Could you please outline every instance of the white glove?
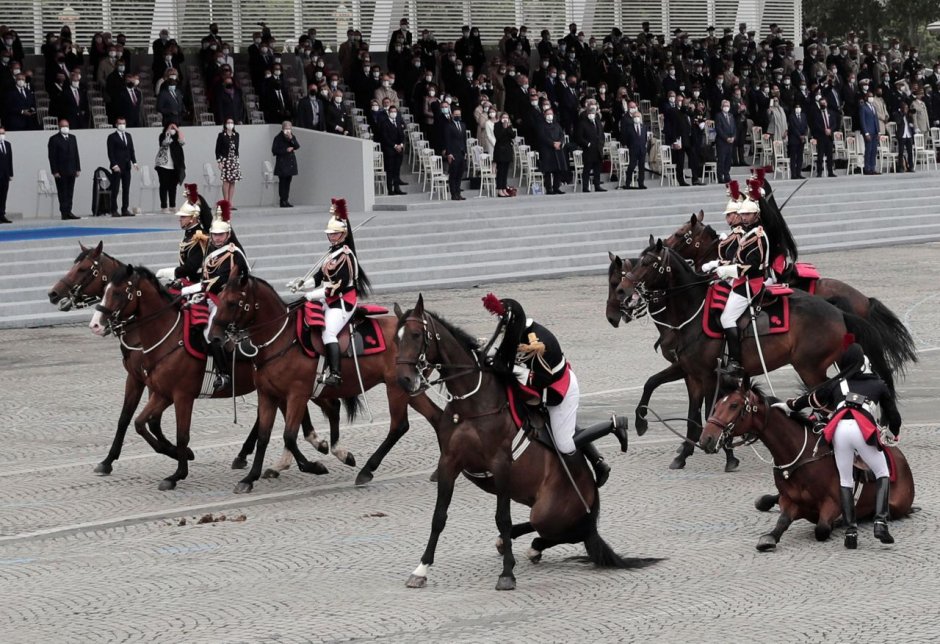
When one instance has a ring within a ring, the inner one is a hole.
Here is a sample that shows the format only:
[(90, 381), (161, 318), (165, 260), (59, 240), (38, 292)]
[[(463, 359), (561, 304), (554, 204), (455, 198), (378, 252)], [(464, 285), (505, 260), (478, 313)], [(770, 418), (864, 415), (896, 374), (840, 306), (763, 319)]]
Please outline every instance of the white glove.
[(172, 281), (175, 277), (175, 267), (166, 267), (168, 268), (163, 268), (157, 271), (156, 274), (157, 279), (167, 281)]
[(326, 288), (322, 286), (312, 290), (305, 293), (304, 297), (309, 301), (324, 299), (325, 295)]
[(528, 385), (530, 371), (531, 370), (521, 365), (513, 365), (513, 374), (521, 385)]
[(719, 266), (720, 260), (716, 259), (705, 263), (702, 266), (702, 272), (707, 273), (712, 271)]
[(181, 291), (181, 295), (187, 296), (203, 292), (204, 287), (203, 283), (199, 282), (185, 287)]
[(716, 275), (721, 279), (729, 279), (738, 277), (738, 266), (734, 264), (729, 264), (727, 265), (720, 266), (715, 269)]

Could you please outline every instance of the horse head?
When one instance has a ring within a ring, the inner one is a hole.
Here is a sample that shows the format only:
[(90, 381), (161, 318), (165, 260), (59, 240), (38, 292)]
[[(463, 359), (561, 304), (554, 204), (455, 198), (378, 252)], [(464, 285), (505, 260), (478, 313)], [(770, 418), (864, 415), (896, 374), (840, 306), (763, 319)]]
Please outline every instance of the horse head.
[(606, 304), (606, 315), (608, 322), (616, 329), (622, 320), (626, 323), (632, 320), (635, 316), (633, 311), (629, 304), (621, 301), (616, 291), (623, 281), (627, 273), (632, 269), (633, 265), (630, 259), (622, 258), (608, 251), (610, 262), (608, 274), (608, 296)]
[(101, 303), (95, 307), (95, 312), (89, 324), (90, 330), (97, 335), (104, 336), (111, 325), (128, 319), (139, 311), (143, 290), (141, 274), (129, 264), (114, 271), (111, 276), (102, 296)]
[(426, 385), (425, 373), (429, 364), (429, 354), (432, 350), (432, 334), (427, 313), (424, 306), (423, 295), (419, 294), (417, 302), (413, 309), (403, 312), (396, 303), (395, 312), (399, 319), (396, 340), (398, 347), (398, 357), (396, 361), (397, 380), (400, 387), (412, 396), (421, 392)]
[(688, 221), (681, 226), (664, 241), (665, 246), (675, 251), (684, 259), (693, 263), (696, 269), (705, 261), (715, 258), (718, 240), (718, 235), (712, 227), (704, 224), (704, 213), (701, 209), (698, 213), (693, 213)]
[(665, 288), (672, 279), (672, 252), (666, 247), (661, 239), (654, 239), (651, 234), (649, 246), (644, 250), (636, 264), (628, 271), (624, 271), (622, 280), (615, 290), (618, 301), (622, 304), (633, 298), (637, 292), (642, 296), (651, 291)]
[(764, 404), (763, 399), (751, 388), (749, 379), (744, 378), (738, 387), (718, 400), (706, 422), (700, 438), (700, 445), (706, 453), (716, 453), (721, 446), (728, 446), (733, 438), (759, 432), (758, 417)]
[(218, 295), (216, 313), (209, 331), (209, 338), (212, 343), (223, 342), (233, 335), (250, 327), (260, 306), (257, 300), (257, 285), (255, 280), (251, 279), (247, 273), (242, 274), (239, 267), (235, 264), (224, 287)]
[(117, 262), (102, 252), (104, 242), (99, 242), (95, 248), (88, 248), (80, 243), (81, 251), (67, 273), (52, 286), (47, 295), (51, 304), (58, 304), (60, 310), (67, 311), (74, 307), (80, 307), (87, 306), (97, 300), (102, 296), (110, 274), (116, 266)]

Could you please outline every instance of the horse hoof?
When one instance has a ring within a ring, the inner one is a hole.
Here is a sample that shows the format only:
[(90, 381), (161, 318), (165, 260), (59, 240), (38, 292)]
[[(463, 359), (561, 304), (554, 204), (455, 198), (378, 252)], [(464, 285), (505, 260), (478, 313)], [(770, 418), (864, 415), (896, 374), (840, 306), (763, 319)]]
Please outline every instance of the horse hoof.
[(251, 491), (253, 486), (252, 483), (244, 482), (239, 482), (234, 489), (234, 493), (237, 494), (247, 493)]
[(351, 467), (356, 467), (356, 461), (354, 455), (351, 453), (347, 453), (346, 457), (343, 461), (344, 464)]
[(247, 460), (240, 457), (236, 457), (232, 462), (231, 469), (235, 470), (240, 469), (245, 469), (247, 466)]
[(778, 503), (779, 495), (769, 494), (758, 497), (754, 504), (757, 510), (763, 512), (768, 512)]
[(776, 549), (777, 542), (772, 535), (766, 534), (767, 535), (762, 535), (759, 539), (756, 549), (761, 552), (766, 552), (771, 551)]
[(516, 579), (512, 576), (500, 576), (496, 585), (496, 590), (504, 591), (507, 590), (514, 590), (516, 587)]
[(262, 474), (261, 478), (266, 479), (274, 479), (279, 478), (280, 472), (272, 468), (268, 468)]
[(189, 448), (187, 448), (186, 451), (186, 457), (188, 461), (192, 461), (196, 459), (195, 458), (193, 451)]
[(112, 474), (112, 466), (108, 461), (103, 461), (97, 465), (94, 470), (94, 473), (104, 476)]
[(323, 454), (329, 454), (329, 444), (327, 440), (322, 440), (316, 445), (316, 449)]
[(642, 417), (637, 414), (635, 418), (635, 429), (638, 436), (643, 436), (648, 429), (648, 423), (646, 419)]
[(532, 564), (536, 564), (540, 562), (542, 558), (542, 552), (531, 547), (526, 551), (526, 556)]
[(429, 477), (429, 482), (436, 483), (438, 480), (438, 471), (436, 468), (431, 474)]
[(425, 588), (427, 584), (427, 577), (423, 576), (419, 576), (412, 574), (409, 578), (406, 583), (406, 588)]
[(319, 475), (328, 474), (329, 472), (327, 468), (323, 463), (315, 461), (311, 461), (302, 466), (299, 466), (300, 470), (304, 473)]
[(740, 466), (740, 461), (736, 458), (732, 457), (732, 458), (727, 459), (724, 471), (727, 473), (735, 472)]
[(830, 537), (832, 530), (830, 526), (823, 526), (817, 525), (814, 530), (814, 535), (816, 540), (820, 542), (827, 541)]
[(686, 464), (686, 458), (678, 456), (673, 459), (669, 466), (669, 469), (674, 470), (678, 470), (684, 468)]
[(497, 537), (495, 545), (497, 550), (498, 554), (502, 555), (504, 550), (503, 547), (504, 542), (503, 541), (502, 537)]
[(372, 474), (369, 470), (363, 469), (356, 478), (356, 485), (365, 485), (372, 482)]
[(172, 490), (176, 488), (176, 481), (169, 479), (165, 479), (160, 482), (158, 489), (161, 491), (167, 491)]

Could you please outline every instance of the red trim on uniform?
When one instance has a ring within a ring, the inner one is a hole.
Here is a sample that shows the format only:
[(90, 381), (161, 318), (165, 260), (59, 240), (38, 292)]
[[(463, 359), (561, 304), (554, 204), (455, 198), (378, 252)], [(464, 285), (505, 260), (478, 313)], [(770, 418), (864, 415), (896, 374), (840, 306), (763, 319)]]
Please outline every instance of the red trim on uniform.
[(897, 468), (896, 461), (891, 448), (885, 446), (881, 441), (880, 431), (864, 413), (848, 407), (842, 407), (832, 418), (825, 427), (823, 434), (826, 441), (832, 444), (832, 439), (839, 422), (847, 417), (856, 421), (865, 441), (870, 444), (878, 447), (885, 453), (889, 470), (889, 481), (894, 482), (897, 476)]
[(776, 256), (771, 265), (772, 270), (779, 274), (783, 273), (786, 267), (786, 256), (782, 254)]
[(516, 405), (517, 403), (515, 396), (514, 387), (511, 385), (507, 385), (506, 390), (508, 402), (508, 407), (513, 421), (517, 429), (521, 428), (523, 425), (523, 419), (518, 413)]
[(820, 279), (820, 274), (814, 265), (810, 263), (800, 262), (795, 263), (795, 272), (798, 277), (806, 279)]
[(329, 296), (325, 298), (328, 305), (334, 304), (341, 299), (347, 304), (351, 306), (355, 306), (357, 302), (357, 292), (353, 290), (340, 295)]
[(571, 379), (570, 372), (571, 368), (570, 363), (566, 363), (564, 371), (561, 377), (550, 385), (549, 384), (549, 389), (553, 390), (563, 398), (566, 395), (569, 388)]

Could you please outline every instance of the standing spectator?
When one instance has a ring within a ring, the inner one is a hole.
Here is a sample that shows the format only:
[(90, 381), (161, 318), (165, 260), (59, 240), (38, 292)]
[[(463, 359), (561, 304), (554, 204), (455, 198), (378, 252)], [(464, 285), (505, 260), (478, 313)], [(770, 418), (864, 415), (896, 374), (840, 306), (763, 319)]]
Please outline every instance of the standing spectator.
[(816, 177), (821, 177), (824, 160), (828, 177), (835, 177), (833, 166), (834, 141), (833, 136), (834, 128), (838, 121), (836, 114), (829, 109), (825, 98), (819, 97), (811, 115), (810, 127), (813, 135), (817, 142)]
[(739, 166), (743, 166), (747, 165), (744, 152), (747, 132), (749, 114), (747, 105), (742, 96), (741, 87), (735, 86), (732, 92), (732, 97), (730, 100), (731, 110), (731, 114), (735, 121), (736, 129), (736, 136), (734, 146), (734, 152), (733, 165)]
[(58, 196), (61, 219), (66, 220), (80, 219), (72, 213), (72, 205), (75, 181), (81, 172), (80, 158), (76, 139), (74, 135), (70, 134), (69, 121), (65, 118), (59, 118), (59, 132), (50, 137), (48, 144), (48, 154), (50, 165), (50, 170), (55, 180)]
[(902, 169), (907, 172), (914, 172), (913, 145), (913, 139), (915, 131), (913, 116), (910, 112), (909, 106), (906, 101), (901, 101), (899, 110), (894, 117), (894, 122), (896, 123), (899, 154), (899, 171)]
[(5, 93), (4, 99), (5, 109), (3, 113), (3, 121), (7, 129), (14, 131), (34, 130), (39, 129), (37, 118), (36, 100), (32, 90), (27, 87), (25, 75), (19, 72), (15, 77), (15, 85)]
[(380, 102), (387, 98), (390, 102), (391, 105), (398, 106), (399, 100), (398, 94), (392, 87), (392, 83), (390, 75), (386, 74), (381, 77), (381, 86), (374, 91), (373, 98)]
[(910, 110), (915, 126), (915, 133), (922, 134), (926, 137), (929, 135), (930, 125), (929, 113), (924, 100), (924, 90), (921, 88), (916, 91), (915, 97), (910, 104)]
[(309, 90), (309, 95), (297, 102), (297, 121), (299, 127), (320, 131), (324, 131), (325, 127), (325, 107), (319, 96), (316, 83), (310, 83), (308, 88)]
[(184, 110), (184, 102), (182, 94), (178, 87), (178, 82), (179, 76), (176, 69), (168, 69), (165, 75), (165, 80), (160, 88), (157, 100), (157, 110), (162, 116), (162, 122), (164, 126), (170, 123), (181, 123)]
[[(116, 120), (116, 131), (107, 138), (107, 149), (111, 174), (111, 217), (128, 217), (135, 216), (129, 210), (129, 191), (131, 179), (131, 169), (139, 170), (132, 137), (126, 130), (126, 122), (122, 117)], [(122, 208), (119, 215), (117, 208), (117, 197), (120, 190), (122, 194)]]
[(495, 131), (495, 127), (497, 123), (497, 114), (495, 106), (489, 106), (487, 114), (483, 121), (482, 136), (479, 140), (486, 154), (490, 155), (492, 160), (495, 149), (496, 142)]
[(544, 193), (555, 195), (564, 193), (560, 188), (561, 176), (568, 169), (563, 148), (564, 144), (564, 132), (561, 126), (556, 122), (553, 110), (547, 109), (544, 114), (538, 127), (539, 157), (540, 168), (544, 178)]
[(398, 119), (398, 107), (391, 105), (387, 113), (380, 112), (376, 124), (376, 139), (380, 144), (383, 156), (387, 181), (388, 195), (400, 195), (407, 194), (399, 188), (402, 184), (400, 175), (405, 139), (405, 131), (403, 122)]
[(235, 129), (234, 119), (229, 118), (225, 121), (223, 129), (217, 137), (215, 153), (222, 183), (222, 198), (233, 204), (233, 198), (235, 183), (241, 179), (239, 156), (239, 145), (240, 135)]
[(142, 92), (138, 89), (139, 81), (139, 77), (135, 74), (127, 75), (124, 85), (115, 96), (113, 103), (115, 121), (119, 118), (123, 118), (128, 127), (134, 128), (142, 125), (141, 111), (142, 101)]
[(878, 117), (874, 105), (874, 95), (869, 91), (860, 109), (860, 122), (861, 128), (865, 141), (864, 163), (863, 174), (870, 175), (881, 174), (875, 170), (875, 165), (878, 152), (879, 138)]
[(272, 144), (272, 153), (275, 157), (274, 175), (279, 178), (279, 190), (280, 208), (293, 207), (289, 200), (290, 189), (292, 178), (298, 174), (298, 167), (295, 152), (300, 146), (298, 140), (292, 133), (292, 123), (286, 119), (282, 124), (282, 132), (276, 136)]
[[(112, 124), (116, 123), (116, 103), (122, 93), (125, 92), (126, 84), (126, 63), (122, 60), (118, 60), (114, 69), (106, 77), (103, 85), (104, 89), (103, 93), (108, 121)], [(104, 63), (102, 65), (99, 69), (104, 69)]]
[(268, 123), (274, 123), (288, 121), (293, 117), (293, 103), (290, 97), (290, 92), (283, 87), (280, 72), (278, 67), (278, 72), (268, 82), (262, 96), (262, 103), (264, 111), (265, 121)]
[(227, 75), (223, 80), (220, 87), (213, 92), (212, 107), (216, 123), (221, 125), (230, 119), (238, 125), (247, 122), (242, 92), (240, 88), (236, 86), (231, 76)]
[(10, 180), (13, 178), (13, 152), (10, 143), (6, 141), (5, 129), (0, 125), (0, 224), (9, 223), (13, 223), (6, 216), (6, 204)]
[(81, 84), (81, 73), (77, 70), (71, 73), (69, 86), (64, 89), (61, 98), (61, 105), (59, 111), (59, 116), (69, 121), (74, 129), (85, 129), (89, 127), (89, 117), (90, 113), (87, 92)]
[(461, 193), (461, 188), (466, 152), (466, 130), (461, 118), (462, 112), (459, 106), (454, 109), (452, 115), (450, 106), (446, 104), (441, 109), (441, 113), (444, 119), (442, 126), (442, 137), (443, 153), (448, 163), (448, 181), (452, 199), (458, 201), (465, 200)]
[(603, 155), (604, 135), (602, 122), (597, 113), (597, 106), (592, 103), (587, 108), (579, 119), (574, 131), (573, 141), (581, 149), (583, 162), (582, 179), (582, 192), (589, 192), (589, 182), (593, 176), (594, 192), (603, 192), (607, 191), (601, 186), (601, 163)]
[(511, 125), (508, 113), (504, 112), (500, 115), (499, 121), (494, 126), (495, 143), (493, 153), (493, 159), (496, 169), (496, 182), (497, 196), (506, 197), (510, 196), (507, 190), (507, 179), (510, 166), (513, 161), (513, 141), (515, 137), (515, 132)]
[(788, 120), (788, 155), (790, 159), (790, 165), (791, 179), (803, 179), (802, 174), (804, 151), (808, 136), (809, 128), (806, 115), (800, 105), (796, 105)]
[(155, 167), (158, 177), (161, 208), (164, 212), (173, 212), (176, 207), (176, 186), (182, 184), (185, 178), (185, 158), (183, 148), (185, 144), (183, 133), (175, 123), (169, 123), (164, 128), (158, 139), (159, 148), (155, 160)]
[(396, 42), (401, 42), (404, 46), (411, 47), (412, 43), (412, 35), (409, 29), (409, 22), (408, 18), (402, 18), (400, 21), (400, 26), (398, 30), (392, 32), (388, 48), (390, 51)]
[(771, 135), (773, 141), (786, 141), (787, 125), (787, 117), (780, 103), (779, 98), (772, 97), (769, 102), (769, 106), (767, 110), (767, 118), (768, 126), (767, 133)]
[(326, 118), (325, 131), (331, 133), (342, 135), (349, 135), (346, 123), (346, 114), (343, 105), (343, 92), (337, 89), (333, 94), (331, 103), (326, 106)]
[(716, 132), (717, 172), (719, 183), (730, 183), (730, 175), (734, 145), (737, 134), (737, 126), (736, 121), (730, 112), (730, 101), (722, 100), (715, 124)]
[(633, 172), (638, 171), (638, 189), (645, 189), (645, 167), (647, 142), (649, 135), (647, 128), (643, 124), (643, 119), (641, 113), (635, 110), (635, 106), (631, 101), (629, 111), (624, 116), (621, 123), (621, 139), (628, 149), (629, 157), (629, 163), (624, 181), (627, 189), (631, 189)]

